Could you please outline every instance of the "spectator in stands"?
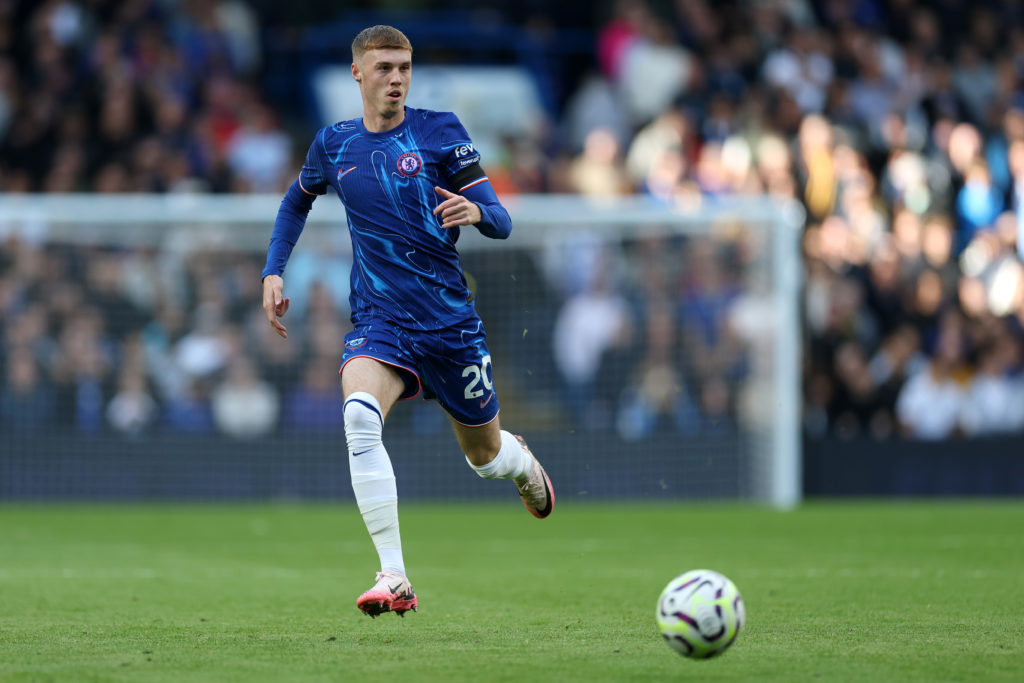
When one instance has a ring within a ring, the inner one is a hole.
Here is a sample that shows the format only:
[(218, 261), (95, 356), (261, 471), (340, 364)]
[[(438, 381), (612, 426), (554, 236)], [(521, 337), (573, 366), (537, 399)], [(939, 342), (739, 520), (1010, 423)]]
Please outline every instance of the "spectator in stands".
[[(627, 348), (631, 341), (632, 326), (626, 300), (617, 290), (605, 267), (598, 267), (588, 288), (569, 297), (554, 320), (553, 347), (555, 362), (564, 383), (567, 406), (574, 424), (591, 427), (608, 426), (612, 407), (609, 401), (614, 398), (599, 390), (608, 384), (608, 377), (602, 377), (602, 371), (616, 363), (615, 353)], [(599, 387), (602, 379), (606, 385)], [(616, 394), (620, 387), (613, 387)]]
[(993, 186), (987, 166), (978, 158), (970, 166), (965, 175), (963, 186), (957, 196), (956, 202), (958, 222), (958, 235), (961, 248), (970, 242), (978, 231), (991, 229), (997, 217), (1003, 210), (1003, 199), (1000, 192)]
[(259, 378), (252, 360), (244, 354), (233, 357), (227, 367), (225, 379), (212, 392), (212, 408), (214, 421), (220, 432), (236, 439), (252, 439), (267, 435), (273, 431), (278, 421), (279, 399), (272, 386)]
[(159, 417), (159, 407), (148, 389), (146, 376), (140, 365), (131, 365), (121, 370), (119, 377), (117, 391), (106, 406), (106, 418), (109, 425), (115, 432), (128, 436), (138, 436), (149, 430)]
[(229, 339), (229, 331), (225, 325), (224, 312), (218, 303), (208, 302), (199, 306), (195, 313), (195, 326), (182, 337), (174, 346), (173, 357), (178, 368), (187, 375), (194, 378), (212, 378), (225, 367), (231, 352), (231, 343)]
[[(253, 324), (247, 333), (247, 339), (252, 340), (261, 368), (261, 374), (280, 397), (290, 396), (293, 385), (302, 377), (304, 361), (310, 358), (305, 352), (302, 343), (284, 344), (277, 343), (279, 338), (274, 330), (265, 324)], [(283, 411), (288, 409), (286, 398), (282, 407)], [(297, 341), (302, 338), (296, 330)], [(258, 323), (264, 323), (262, 318)]]
[[(613, 86), (609, 81), (596, 74), (590, 73), (584, 79), (581, 85), (571, 96), (566, 106), (565, 121), (566, 136), (565, 147), (560, 156), (574, 154), (583, 149), (587, 137), (593, 130), (602, 129), (611, 131), (615, 138), (617, 145), (623, 146), (630, 140), (633, 127)], [(563, 174), (564, 157), (551, 160), (553, 183), (559, 183), (559, 176)], [(566, 191), (576, 191), (568, 187)]]
[(11, 351), (5, 361), (4, 385), (0, 391), (0, 422), (5, 430), (18, 431), (26, 431), (50, 429), (54, 418), (54, 396), (41, 374), (39, 366), (27, 348), (16, 348)]
[(681, 274), (682, 279), (679, 303), (679, 327), (681, 334), (681, 343), (686, 359), (683, 369), (687, 375), (701, 380), (715, 376), (738, 377), (742, 371), (744, 354), (738, 338), (729, 327), (728, 320), (729, 314), (740, 293), (740, 286), (733, 278), (729, 268), (720, 262), (724, 255), (715, 251), (719, 246), (707, 238), (694, 238), (689, 242), (685, 268)]
[(312, 359), (302, 371), (301, 380), (285, 398), (282, 425), (286, 431), (304, 434), (315, 434), (336, 433), (343, 428), (342, 421), (338, 419), (343, 400), (338, 374), (338, 361), (330, 356), (319, 356)]
[(186, 332), (185, 312), (180, 306), (162, 302), (150, 312), (151, 318), (141, 332), (141, 341), (146, 367), (161, 401), (185, 392), (186, 376), (173, 357), (176, 343)]
[(937, 273), (944, 288), (948, 290), (955, 288), (956, 282), (960, 275), (954, 256), (954, 248), (955, 240), (953, 222), (948, 216), (937, 214), (930, 214), (925, 218), (922, 230), (921, 247), (925, 267)]
[(619, 75), (615, 81), (634, 126), (648, 122), (687, 91), (697, 67), (691, 54), (679, 44), (674, 42), (668, 27), (655, 19), (647, 24), (644, 34), (628, 42), (625, 48), (619, 68)]
[(58, 406), (58, 420), (63, 424), (72, 426), (81, 433), (96, 433), (103, 429), (106, 398), (114, 362), (113, 341), (105, 336), (103, 310), (95, 308), (86, 308), (75, 313), (66, 322), (60, 335), (59, 346), (52, 363), (52, 375), (55, 381)]
[(625, 162), (625, 170), (633, 187), (659, 197), (666, 197), (685, 176), (687, 164), (687, 152), (691, 126), (682, 112), (672, 106), (663, 110), (655, 119), (638, 131), (629, 146)]
[(278, 125), (273, 112), (269, 106), (261, 102), (251, 102), (243, 109), (241, 125), (227, 142), (227, 159), (232, 172), (237, 179), (236, 190), (244, 192), (273, 192), (280, 191), (291, 168), (292, 141)]
[(1004, 326), (1000, 326), (998, 335), (987, 348), (982, 349), (978, 369), (967, 388), (961, 418), (961, 423), (964, 433), (969, 436), (1000, 435), (1024, 432), (1024, 377), (1021, 373), (1023, 356), (1020, 339), (1013, 336)]
[(874, 321), (880, 335), (885, 335), (893, 331), (904, 319), (904, 284), (901, 280), (899, 255), (888, 233), (879, 238), (867, 268), (865, 303), (874, 317)]
[(962, 322), (958, 314), (951, 312), (944, 317), (936, 339), (934, 351), (928, 363), (917, 372), (910, 376), (900, 392), (897, 403), (897, 416), (904, 435), (923, 440), (941, 440), (957, 434), (961, 427), (960, 422), (966, 399), (965, 386), (966, 374)]
[(210, 380), (188, 377), (182, 393), (171, 396), (164, 402), (163, 426), (166, 431), (173, 434), (203, 436), (214, 433), (214, 424), (210, 400)]
[(878, 349), (870, 359), (867, 369), (872, 384), (878, 388), (880, 406), (888, 413), (887, 420), (894, 421), (895, 405), (899, 391), (909, 376), (918, 373), (927, 362), (921, 351), (921, 343), (920, 336), (914, 326), (904, 323), (881, 341)]
[(1017, 239), (1016, 243), (1018, 254), (1024, 261), (1024, 133), (1021, 138), (1014, 140), (1010, 145), (1007, 156), (1008, 164), (1012, 179), (1011, 196), (1012, 209), (1017, 213)]
[(729, 436), (736, 433), (736, 424), (734, 398), (730, 383), (723, 377), (715, 375), (706, 378), (702, 381), (699, 394), (700, 417), (698, 434), (705, 436)]
[(894, 213), (891, 226), (893, 245), (898, 253), (900, 263), (899, 268), (901, 283), (903, 287), (924, 267), (922, 251), (922, 224), (920, 214), (908, 208), (899, 208)]
[(785, 41), (781, 41), (767, 56), (762, 67), (763, 78), (774, 87), (786, 90), (804, 113), (817, 113), (822, 111), (826, 105), (828, 87), (832, 81), (835, 71), (827, 45), (820, 33), (808, 27), (788, 31)]
[(623, 389), (616, 418), (617, 430), (623, 438), (633, 440), (640, 439), (658, 431), (697, 432), (698, 416), (697, 408), (687, 390), (683, 376), (676, 362), (676, 323), (673, 308), (668, 300), (647, 302), (644, 330), (644, 357), (632, 372), (628, 382)]
[(595, 128), (586, 135), (582, 153), (572, 161), (569, 169), (570, 179), (574, 191), (584, 195), (599, 197), (618, 196), (629, 192), (629, 184), (621, 165), (619, 142), (611, 130), (604, 128)]
[(834, 432), (843, 439), (866, 433), (870, 428), (878, 433), (886, 433), (886, 426), (874, 424), (880, 411), (877, 388), (868, 369), (868, 359), (864, 349), (857, 341), (849, 340), (840, 345), (834, 356), (834, 373), (837, 380), (830, 412), (835, 415)]

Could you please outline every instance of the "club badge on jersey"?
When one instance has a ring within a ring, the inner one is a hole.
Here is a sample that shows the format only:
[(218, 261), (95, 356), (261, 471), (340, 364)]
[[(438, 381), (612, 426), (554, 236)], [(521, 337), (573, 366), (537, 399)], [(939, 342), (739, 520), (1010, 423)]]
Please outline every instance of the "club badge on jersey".
[(398, 157), (397, 164), (398, 169), (401, 174), (407, 177), (411, 177), (417, 175), (420, 171), (422, 167), (422, 159), (415, 153), (411, 152), (407, 152), (402, 154)]

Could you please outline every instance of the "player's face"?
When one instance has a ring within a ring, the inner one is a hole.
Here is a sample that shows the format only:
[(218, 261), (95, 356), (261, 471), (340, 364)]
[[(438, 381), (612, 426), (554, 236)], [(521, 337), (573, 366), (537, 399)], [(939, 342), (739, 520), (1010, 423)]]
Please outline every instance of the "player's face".
[(365, 104), (373, 113), (385, 118), (391, 118), (402, 112), (409, 88), (411, 76), (411, 51), (402, 49), (376, 49), (365, 52), (359, 62), (352, 65), (353, 77), (359, 82)]

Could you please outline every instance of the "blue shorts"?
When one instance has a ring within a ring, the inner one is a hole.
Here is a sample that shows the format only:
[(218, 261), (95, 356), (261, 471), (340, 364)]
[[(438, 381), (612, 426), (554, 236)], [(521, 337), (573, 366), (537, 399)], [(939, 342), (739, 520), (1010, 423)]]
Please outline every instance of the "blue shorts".
[(500, 408), (494, 391), (490, 356), (482, 323), (477, 318), (452, 327), (434, 331), (415, 331), (406, 329), (385, 321), (375, 320), (359, 325), (346, 335), (341, 370), (353, 358), (369, 357), (394, 367), (406, 384), (399, 400), (414, 399), (422, 390), (424, 399), (436, 399), (458, 423), (468, 426), (482, 426), (494, 420)]

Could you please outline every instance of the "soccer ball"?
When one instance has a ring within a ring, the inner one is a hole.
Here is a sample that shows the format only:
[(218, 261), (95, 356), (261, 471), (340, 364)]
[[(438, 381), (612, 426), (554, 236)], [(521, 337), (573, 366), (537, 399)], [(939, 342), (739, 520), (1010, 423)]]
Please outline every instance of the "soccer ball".
[(735, 585), (726, 576), (710, 570), (691, 570), (673, 579), (662, 592), (658, 602), (656, 616), (659, 628), (665, 640), (670, 647), (684, 656), (695, 658), (708, 658), (721, 654), (734, 642), (745, 621), (745, 609), (743, 601)]

